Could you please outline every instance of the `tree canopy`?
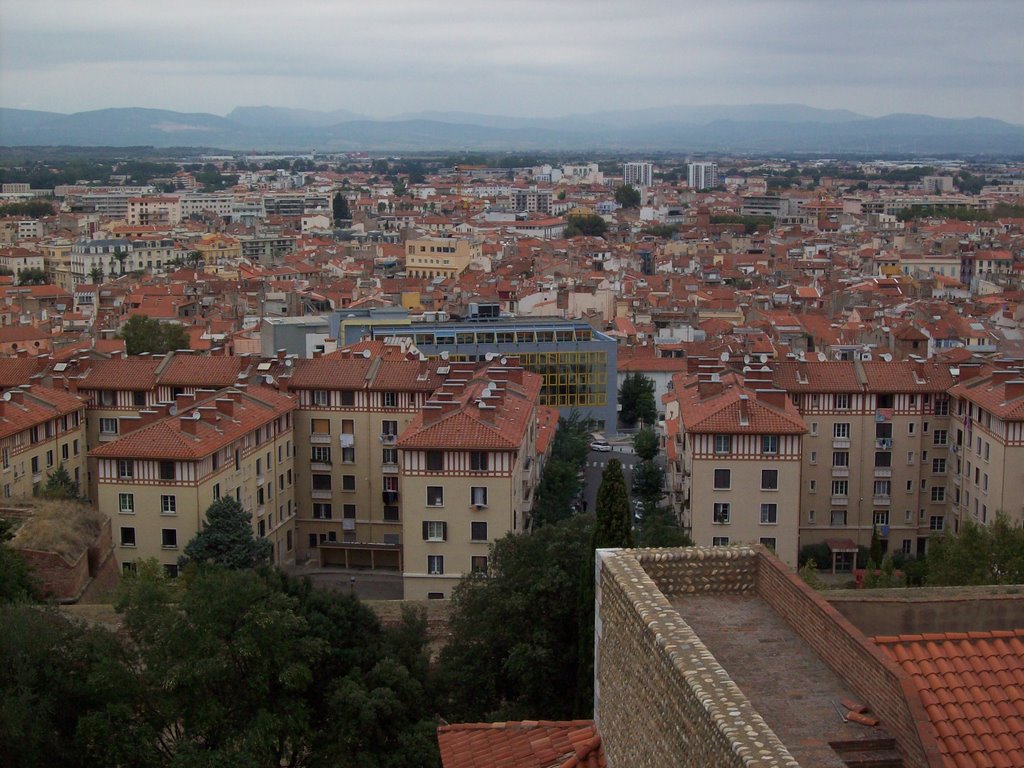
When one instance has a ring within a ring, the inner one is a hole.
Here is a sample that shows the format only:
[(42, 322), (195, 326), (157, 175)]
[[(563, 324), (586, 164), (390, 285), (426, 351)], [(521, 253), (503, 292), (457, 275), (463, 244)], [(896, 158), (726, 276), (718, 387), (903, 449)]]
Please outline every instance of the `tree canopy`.
[(18, 272), (18, 285), (42, 285), (48, 282), (47, 276), (44, 270), (40, 268), (27, 268)]
[(341, 192), (337, 192), (334, 196), (332, 203), (333, 220), (337, 223), (343, 220), (348, 220), (352, 218), (347, 199)]
[(588, 214), (586, 215), (576, 215), (568, 217), (568, 222), (565, 232), (566, 237), (585, 236), (592, 236), (601, 237), (607, 232), (607, 224), (601, 216), (594, 214)]
[(30, 601), (34, 598), (36, 592), (35, 581), (28, 566), (19, 554), (9, 546), (9, 542), (13, 536), (11, 523), (4, 519), (0, 518), (0, 606), (7, 603)]
[(579, 474), (582, 470), (589, 451), (588, 446), (593, 425), (592, 420), (583, 418), (574, 410), (569, 416), (559, 418), (557, 429), (553, 438), (551, 452), (542, 472), (535, 495), (534, 506), (532, 512), (532, 523), (535, 527), (564, 519), (572, 514), (573, 499), (581, 492), (582, 484)]
[(645, 425), (653, 424), (657, 418), (657, 408), (655, 400), (655, 386), (653, 381), (640, 373), (627, 373), (619, 392), (619, 403), (621, 407), (619, 418), (624, 425), (631, 426), (642, 420)]
[(121, 328), (120, 337), (125, 339), (128, 355), (136, 355), (144, 353), (155, 354), (165, 354), (173, 350), (190, 348), (190, 340), (185, 328), (177, 323), (165, 322), (142, 315), (133, 315)]
[(930, 539), (927, 559), (927, 585), (932, 586), (1003, 584), (1019, 584), (1024, 582), (1024, 529), (1013, 526), (1001, 511), (990, 525), (980, 525), (969, 519), (962, 520), (957, 534), (948, 533)]
[(614, 198), (617, 203), (624, 208), (636, 208), (640, 206), (641, 202), (641, 193), (637, 188), (631, 185), (622, 185), (617, 187), (614, 194)]
[(40, 490), (40, 496), (48, 499), (65, 500), (77, 500), (80, 496), (79, 484), (73, 480), (61, 463), (57, 468), (48, 473), (46, 482)]
[(179, 560), (179, 565), (184, 566), (191, 562), (216, 564), (231, 569), (243, 569), (254, 568), (271, 563), (272, 542), (254, 536), (251, 525), (251, 516), (234, 497), (224, 496), (212, 503), (205, 512), (205, 524), (185, 547), (183, 556)]

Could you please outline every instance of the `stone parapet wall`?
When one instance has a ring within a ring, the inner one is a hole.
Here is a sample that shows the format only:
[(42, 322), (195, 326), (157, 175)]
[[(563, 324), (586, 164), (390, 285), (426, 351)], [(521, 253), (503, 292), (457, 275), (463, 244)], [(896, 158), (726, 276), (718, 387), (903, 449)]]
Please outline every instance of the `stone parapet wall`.
[(660, 768), (664, 766), (702, 768), (797, 768), (797, 762), (662, 593), (660, 585), (674, 594), (699, 591), (747, 591), (756, 585), (756, 552), (748, 548), (676, 550), (601, 551), (598, 566), (598, 607), (595, 714), (611, 768)]

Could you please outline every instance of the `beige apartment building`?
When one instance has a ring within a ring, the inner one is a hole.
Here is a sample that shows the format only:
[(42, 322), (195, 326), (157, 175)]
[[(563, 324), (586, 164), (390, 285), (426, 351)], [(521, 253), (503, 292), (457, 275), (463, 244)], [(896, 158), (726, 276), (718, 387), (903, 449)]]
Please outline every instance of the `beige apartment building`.
[(700, 546), (722, 546), (734, 544), (762, 544), (774, 550), (783, 561), (795, 566), (798, 552), (802, 441), (808, 428), (788, 396), (766, 380), (725, 371), (676, 375), (666, 403), (666, 420), (670, 437), (668, 475), (674, 505), (693, 541)]
[(471, 363), (454, 363), (447, 379), (410, 423), (397, 442), (401, 462), (400, 491), (404, 520), (404, 595), (406, 599), (446, 599), (464, 574), (487, 572), (490, 545), (509, 532), (523, 532), (529, 515), (536, 479), (536, 405), (540, 397), (541, 377), (506, 361), (497, 360), (478, 369)]
[(423, 361), (407, 346), (376, 341), (363, 343), (322, 357), (295, 360), (291, 371), (279, 383), (296, 397), (296, 442), (301, 447), (296, 457), (297, 563), (317, 561), (322, 565), (401, 571), (403, 514), (399, 485), (399, 456), (396, 441), (444, 379), (448, 367), (441, 361)]
[(999, 512), (1006, 515), (1013, 526), (1020, 527), (1024, 522), (1024, 382), (1021, 361), (998, 360), (992, 365), (961, 364), (959, 368), (959, 381), (951, 390), (951, 460), (954, 465), (951, 469), (953, 485), (952, 513), (954, 530), (966, 519), (984, 525), (993, 522)]
[(32, 496), (46, 483), (48, 474), (62, 465), (72, 480), (79, 482), (84, 481), (86, 449), (85, 422), (85, 402), (74, 394), (37, 385), (26, 385), (5, 391), (0, 398), (0, 453), (2, 457), (0, 475), (4, 499)]
[(799, 505), (801, 512), (800, 544), (830, 543), (838, 568), (852, 567), (855, 547), (870, 545), (873, 530), (878, 530), (884, 550), (918, 555), (925, 554), (928, 536), (944, 530), (949, 502), (948, 482), (953, 473), (947, 390), (955, 383), (947, 367), (918, 360), (876, 361), (786, 361), (776, 364), (770, 375), (775, 386), (786, 391), (809, 428), (804, 441)]
[(481, 257), (481, 246), (478, 241), (465, 238), (447, 237), (426, 237), (407, 240), (405, 244), (405, 270), (411, 278), (430, 278), (441, 277), (446, 279), (457, 277), (468, 268), (471, 262)]
[(241, 385), (216, 391), (198, 391), (193, 395), (180, 394), (173, 403), (139, 411), (134, 422), (114, 439), (91, 450), (90, 458), (96, 460), (99, 508), (111, 516), (117, 556), (125, 569), (132, 569), (138, 560), (156, 558), (171, 576), (177, 575), (177, 561), (189, 541), (201, 528), (205, 511), (218, 497), (233, 496), (252, 514), (253, 533), (273, 543), (273, 563), (281, 565), (294, 562), (295, 539), (293, 399), (269, 387)]

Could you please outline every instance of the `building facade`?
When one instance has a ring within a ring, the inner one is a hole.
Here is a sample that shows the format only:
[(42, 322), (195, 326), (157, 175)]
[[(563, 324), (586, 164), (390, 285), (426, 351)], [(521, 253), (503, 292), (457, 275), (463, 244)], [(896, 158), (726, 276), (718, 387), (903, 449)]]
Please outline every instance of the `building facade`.
[(641, 189), (646, 188), (651, 186), (653, 182), (653, 165), (648, 162), (626, 162), (623, 167), (623, 184)]
[(718, 170), (717, 163), (711, 162), (695, 162), (688, 164), (687, 171), (688, 184), (692, 189), (699, 190), (705, 190), (715, 188), (718, 184)]

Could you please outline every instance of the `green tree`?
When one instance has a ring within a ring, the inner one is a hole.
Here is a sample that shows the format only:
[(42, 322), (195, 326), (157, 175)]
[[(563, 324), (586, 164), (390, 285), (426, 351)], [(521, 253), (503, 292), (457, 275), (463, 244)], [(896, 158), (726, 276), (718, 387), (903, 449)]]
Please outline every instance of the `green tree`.
[(628, 373), (625, 377), (619, 392), (618, 400), (621, 407), (619, 417), (622, 423), (627, 426), (633, 426), (640, 420), (646, 425), (654, 424), (657, 417), (657, 409), (654, 396), (655, 388), (654, 382), (640, 373)]
[(18, 285), (42, 285), (48, 282), (46, 274), (44, 270), (40, 268), (30, 268), (19, 271), (18, 275)]
[(550, 455), (544, 466), (535, 495), (535, 501), (530, 522), (534, 527), (561, 520), (571, 515), (573, 499), (579, 494), (582, 488), (581, 474), (589, 451), (589, 444), (594, 426), (593, 420), (581, 416), (578, 411), (574, 410), (566, 417), (560, 417), (552, 443)]
[(178, 564), (183, 567), (191, 562), (202, 563), (212, 563), (231, 569), (247, 569), (269, 564), (272, 552), (271, 541), (255, 537), (252, 530), (251, 515), (233, 496), (223, 496), (208, 507), (205, 513), (205, 524), (187, 545)]
[(48, 474), (46, 482), (40, 490), (40, 494), (43, 498), (61, 500), (76, 500), (80, 498), (79, 484), (73, 480), (61, 462), (57, 468)]
[(134, 315), (121, 327), (120, 338), (125, 339), (128, 355), (135, 355), (144, 353), (155, 354), (165, 354), (170, 351), (190, 348), (189, 337), (184, 327), (176, 323), (162, 321), (142, 315)]
[(36, 597), (36, 584), (30, 569), (21, 556), (8, 545), (13, 536), (12, 523), (0, 517), (0, 606), (7, 603), (31, 601)]
[(200, 263), (204, 258), (203, 252), (196, 250), (194, 250), (187, 253), (185, 257), (185, 262), (190, 265), (192, 269), (198, 269)]
[(595, 503), (595, 524), (593, 540), (593, 548), (622, 547), (632, 547), (634, 543), (632, 529), (632, 515), (630, 511), (629, 498), (621, 463), (618, 459), (611, 459), (603, 472)]
[(617, 187), (614, 194), (614, 198), (617, 203), (624, 208), (638, 208), (641, 204), (641, 194), (638, 188), (631, 185), (622, 185)]
[(94, 285), (98, 285), (102, 283), (104, 279), (104, 274), (103, 269), (99, 266), (94, 266), (90, 271), (90, 282)]
[(0, 217), (9, 216), (24, 216), (36, 219), (54, 214), (54, 208), (52, 203), (45, 200), (37, 199), (21, 202), (9, 203), (0, 206)]
[(452, 722), (534, 719), (569, 719), (579, 713), (575, 707), (581, 625), (578, 620), (580, 572), (592, 563), (593, 550), (590, 545), (593, 517), (580, 515), (522, 534), (508, 534), (492, 546), (488, 576), (466, 576), (453, 591), (449, 624), (451, 640), (441, 651), (439, 668), (440, 682), (444, 697), (440, 712)]
[(603, 237), (607, 230), (607, 224), (601, 216), (594, 214), (589, 214), (585, 215), (572, 215), (568, 217), (568, 223), (565, 230), (566, 237), (587, 236)]
[(980, 525), (969, 519), (962, 521), (957, 534), (948, 533), (930, 539), (927, 560), (927, 585), (933, 586), (979, 585), (992, 584), (1019, 584), (1024, 582), (1024, 529), (1012, 525), (1004, 513), (998, 512), (994, 522), (989, 525)]
[(333, 198), (332, 204), (333, 218), (336, 225), (341, 221), (348, 220), (352, 218), (347, 199), (341, 192), (337, 192)]
[(876, 525), (872, 529), (872, 534), (870, 542), (870, 552), (869, 557), (876, 567), (880, 564), (884, 556), (881, 539)]
[(657, 435), (651, 426), (646, 426), (634, 435), (633, 440), (633, 446), (635, 454), (643, 461), (652, 461), (657, 455), (659, 451), (659, 441)]

